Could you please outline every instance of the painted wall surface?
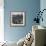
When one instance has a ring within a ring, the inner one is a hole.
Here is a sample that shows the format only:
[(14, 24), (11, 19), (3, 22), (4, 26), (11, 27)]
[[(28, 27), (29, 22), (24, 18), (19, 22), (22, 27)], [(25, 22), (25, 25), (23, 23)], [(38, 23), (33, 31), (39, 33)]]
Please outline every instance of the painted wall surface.
[[(43, 12), (42, 18), (43, 16), (43, 21), (44, 22), (40, 21), (40, 25), (45, 26), (46, 28), (46, 10)], [(46, 4), (46, 0), (40, 0), (40, 7), (41, 11), (44, 9), (46, 9)]]
[[(40, 7), (40, 0), (4, 0), (4, 36), (5, 40), (10, 41), (18, 41), (19, 39), (24, 37), (29, 31), (31, 31), (34, 17), (36, 17), (36, 14), (35, 13), (39, 11)], [(26, 16), (26, 25), (23, 27), (10, 27), (10, 11), (24, 11)]]

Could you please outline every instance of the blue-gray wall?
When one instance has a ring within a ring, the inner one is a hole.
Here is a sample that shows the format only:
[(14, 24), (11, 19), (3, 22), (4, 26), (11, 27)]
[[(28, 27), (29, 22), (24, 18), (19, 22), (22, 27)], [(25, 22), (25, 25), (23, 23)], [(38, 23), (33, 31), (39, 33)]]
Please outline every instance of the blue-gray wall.
[[(46, 27), (46, 10), (43, 12), (42, 18), (43, 16), (43, 23), (41, 20), (40, 25), (41, 25)], [(40, 10), (43, 11), (41, 10), (46, 9), (46, 4), (46, 0), (41, 0), (40, 3)]]
[[(36, 17), (36, 12), (39, 11), (40, 7), (40, 0), (4, 0), (4, 36), (5, 40), (10, 41), (17, 41), (21, 38), (25, 36), (29, 31), (31, 31), (34, 17)], [(24, 11), (26, 16), (26, 25), (23, 27), (10, 27), (10, 11)]]

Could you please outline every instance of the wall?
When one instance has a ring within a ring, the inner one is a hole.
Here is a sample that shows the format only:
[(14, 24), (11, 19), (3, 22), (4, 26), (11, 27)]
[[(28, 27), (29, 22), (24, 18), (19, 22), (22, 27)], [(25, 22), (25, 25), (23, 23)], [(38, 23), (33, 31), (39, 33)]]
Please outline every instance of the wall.
[[(4, 39), (8, 41), (17, 41), (21, 38), (25, 36), (29, 31), (31, 31), (34, 17), (36, 17), (36, 14), (34, 14), (40, 10), (40, 0), (4, 0)], [(26, 25), (23, 27), (10, 27), (10, 23), (9, 25), (10, 21), (10, 11), (24, 11), (26, 16)]]
[[(46, 10), (43, 12), (42, 18), (43, 16), (43, 21), (44, 22), (40, 21), (40, 25), (45, 26), (46, 28), (46, 19), (45, 21), (46, 17)], [(46, 0), (40, 0), (40, 7), (41, 11), (44, 9), (46, 9), (46, 4)]]

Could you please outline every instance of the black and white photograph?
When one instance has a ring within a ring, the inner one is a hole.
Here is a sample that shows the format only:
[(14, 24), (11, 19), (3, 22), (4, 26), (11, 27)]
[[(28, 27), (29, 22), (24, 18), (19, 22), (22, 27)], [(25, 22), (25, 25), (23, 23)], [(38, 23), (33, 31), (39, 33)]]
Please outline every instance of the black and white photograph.
[(24, 26), (25, 24), (25, 13), (23, 12), (11, 12), (11, 26)]

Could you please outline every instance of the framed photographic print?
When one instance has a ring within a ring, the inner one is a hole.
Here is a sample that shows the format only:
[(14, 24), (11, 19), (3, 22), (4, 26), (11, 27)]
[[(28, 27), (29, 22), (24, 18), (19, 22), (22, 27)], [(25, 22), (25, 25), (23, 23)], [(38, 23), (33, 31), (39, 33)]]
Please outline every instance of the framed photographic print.
[(10, 22), (11, 26), (24, 26), (25, 24), (25, 12), (11, 12), (11, 24)]

